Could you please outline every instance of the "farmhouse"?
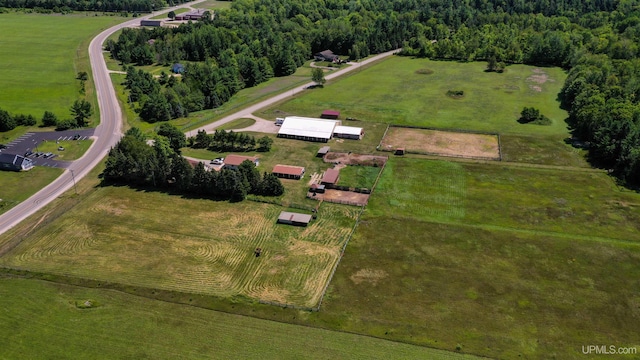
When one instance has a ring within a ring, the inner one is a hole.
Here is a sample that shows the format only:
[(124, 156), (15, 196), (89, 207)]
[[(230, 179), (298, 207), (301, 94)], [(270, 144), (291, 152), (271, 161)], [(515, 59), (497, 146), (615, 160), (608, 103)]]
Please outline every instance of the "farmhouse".
[(320, 148), (317, 153), (316, 156), (321, 158), (325, 156), (330, 150), (330, 147), (328, 146), (324, 146)]
[(363, 128), (347, 126), (335, 126), (333, 136), (339, 138), (343, 138), (359, 140), (363, 138), (364, 132)]
[(12, 154), (8, 154), (0, 153), (0, 170), (17, 171), (25, 171), (29, 170), (33, 168), (33, 163), (31, 159), (18, 155)]
[(322, 185), (334, 185), (338, 182), (339, 176), (339, 170), (333, 169), (327, 169), (324, 174), (322, 179), (321, 182)]
[(224, 163), (223, 168), (228, 169), (232, 169), (237, 170), (240, 164), (246, 160), (248, 160), (252, 162), (257, 166), (259, 165), (259, 159), (256, 157), (246, 156), (231, 154), (224, 159)]
[(339, 56), (334, 54), (331, 50), (324, 50), (324, 51), (314, 54), (314, 57), (316, 61), (326, 61), (333, 62), (339, 60)]
[(297, 226), (307, 226), (312, 219), (311, 215), (296, 213), (282, 211), (279, 216), (277, 223), (287, 224)]
[(335, 110), (324, 110), (321, 115), (321, 118), (326, 119), (338, 119), (340, 112)]
[(285, 118), (278, 133), (278, 137), (310, 141), (322, 142), (326, 142), (332, 138), (336, 126), (342, 123), (338, 120), (332, 120), (301, 117), (292, 116)]
[(305, 168), (297, 166), (281, 165), (279, 164), (274, 166), (272, 173), (280, 178), (293, 179), (297, 180), (301, 179), (305, 172)]

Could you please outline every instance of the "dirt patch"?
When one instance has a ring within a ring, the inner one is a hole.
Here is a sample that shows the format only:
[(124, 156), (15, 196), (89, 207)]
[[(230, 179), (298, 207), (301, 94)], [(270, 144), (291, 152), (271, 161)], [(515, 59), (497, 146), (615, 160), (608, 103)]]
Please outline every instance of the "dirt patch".
[(345, 191), (332, 189), (328, 189), (323, 193), (317, 193), (314, 197), (312, 193), (308, 193), (307, 196), (312, 199), (319, 200), (336, 203), (346, 204), (359, 206), (366, 205), (368, 201), (370, 194), (366, 194), (358, 193), (350, 191)]
[(385, 164), (388, 159), (388, 156), (379, 156), (364, 154), (345, 153), (329, 152), (323, 158), (325, 162), (338, 163), (348, 165), (376, 166), (381, 166)]
[(491, 135), (464, 133), (423, 129), (390, 127), (382, 143), (382, 149), (392, 151), (398, 148), (404, 148), (408, 152), (423, 153), (446, 156), (453, 156), (471, 158), (496, 159), (500, 159), (499, 144), (497, 135)]
[(350, 278), (355, 284), (359, 284), (363, 282), (367, 282), (373, 284), (371, 285), (376, 285), (378, 281), (388, 276), (388, 273), (383, 270), (366, 269), (362, 269), (357, 272), (351, 275)]
[[(534, 74), (525, 79), (529, 82), (534, 83), (529, 85), (529, 88), (537, 92), (541, 92), (542, 88), (541, 85), (547, 82), (555, 82), (555, 80), (549, 77), (547, 73), (542, 69), (538, 68), (534, 68), (532, 71)], [(538, 83), (540, 85), (534, 85)]]

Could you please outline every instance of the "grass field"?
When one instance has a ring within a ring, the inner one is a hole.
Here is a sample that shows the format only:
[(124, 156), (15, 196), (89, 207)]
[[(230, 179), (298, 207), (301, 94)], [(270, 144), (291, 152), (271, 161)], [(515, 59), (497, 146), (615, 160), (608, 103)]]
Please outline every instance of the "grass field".
[(504, 228), (521, 231), (546, 232), (575, 237), (615, 240), (640, 243), (640, 194), (619, 191), (604, 172), (569, 172), (562, 170), (497, 166), (490, 164), (481, 164), (396, 158), (388, 163), (378, 185), (375, 197), (370, 200), (370, 212), (378, 216), (393, 208), (393, 215), (423, 220), (474, 225), (488, 228)]
[(387, 165), (324, 300), (325, 321), (331, 322), (341, 329), (450, 349), (458, 347), (476, 354), (501, 358), (582, 358), (581, 346), (589, 342), (637, 345), (636, 331), (638, 318), (640, 243), (640, 195), (629, 191), (619, 191), (602, 172), (579, 172), (402, 158), (391, 158)]
[(338, 185), (360, 188), (366, 188), (371, 189), (373, 186), (380, 172), (381, 168), (369, 166), (347, 166), (340, 169), (340, 175)]
[(242, 129), (248, 127), (256, 123), (257, 122), (253, 119), (249, 118), (242, 118), (230, 122), (223, 125), (217, 128), (217, 130), (223, 130)]
[[(92, 144), (92, 140), (88, 139), (88, 140), (75, 141), (71, 140), (61, 140), (57, 142), (53, 141), (43, 142), (38, 145), (38, 150), (42, 152), (50, 152), (58, 156), (54, 159), (68, 161), (75, 160), (80, 158)], [(60, 145), (65, 149), (63, 150), (59, 150)]]
[[(16, 358), (40, 359), (65, 358), (105, 359), (123, 358), (182, 359), (205, 358), (230, 359), (432, 359), (438, 360), (473, 359), (473, 357), (351, 334), (263, 320), (152, 300), (108, 290), (87, 289), (34, 280), (0, 278), (0, 336), (3, 340), (0, 357), (9, 359)], [(88, 299), (97, 307), (82, 309), (75, 304), (83, 305)]]
[[(60, 16), (29, 14), (10, 12), (0, 15), (0, 40), (2, 47), (0, 54), (0, 62), (7, 70), (0, 79), (0, 102), (2, 109), (14, 113), (30, 114), (40, 119), (45, 111), (51, 111), (61, 118), (70, 118), (69, 109), (75, 100), (80, 97), (80, 82), (75, 79), (78, 71), (90, 71), (87, 50), (90, 39), (100, 31), (125, 19), (114, 16), (95, 16), (87, 14), (71, 14)], [(90, 91), (90, 84), (87, 82), (87, 90)]]
[(63, 171), (62, 169), (46, 167), (36, 167), (26, 172), (18, 172), (0, 171), (0, 205), (0, 214), (5, 212), (19, 203), (25, 200), (61, 175)]
[[(315, 116), (325, 109), (340, 110), (344, 116), (362, 120), (405, 125), (497, 132), (502, 134), (547, 135), (566, 134), (567, 130), (564, 120), (567, 116), (566, 112), (560, 109), (555, 99), (567, 75), (559, 68), (538, 68), (522, 65), (509, 66), (507, 71), (502, 74), (483, 72), (487, 64), (480, 62), (468, 63), (442, 62), (402, 57), (392, 57), (387, 60), (339, 81), (339, 86), (330, 84), (310, 92), (306, 95), (278, 105), (277, 109), (301, 116)], [(517, 121), (524, 106), (536, 107), (554, 122), (551, 126), (520, 125)], [(451, 99), (445, 95), (448, 89), (464, 89), (465, 95), (463, 99)], [(434, 70), (432, 75), (416, 74), (422, 67)]]
[[(371, 200), (368, 207), (384, 211), (380, 217), (367, 211), (347, 249), (323, 303), (321, 319), (339, 329), (453, 350), (458, 347), (467, 352), (501, 359), (585, 359), (580, 346), (591, 343), (638, 347), (638, 307), (640, 296), (640, 246), (584, 241), (578, 238), (498, 230), (485, 230), (480, 227), (440, 224), (406, 216), (396, 217), (392, 208), (379, 209)], [(616, 357), (620, 359), (633, 358), (633, 355)]]
[[(341, 247), (353, 227), (358, 208), (324, 204), (318, 212), (318, 219), (305, 228), (275, 224), (282, 207), (247, 201), (235, 204), (207, 200), (189, 199), (157, 192), (138, 191), (126, 188), (105, 187), (94, 192), (52, 224), (41, 228), (4, 257), (0, 262), (7, 266), (153, 288), (222, 296), (242, 295), (256, 299), (312, 307), (316, 305), (333, 266), (339, 257)], [(254, 258), (254, 250), (259, 247), (264, 250), (259, 258)]]

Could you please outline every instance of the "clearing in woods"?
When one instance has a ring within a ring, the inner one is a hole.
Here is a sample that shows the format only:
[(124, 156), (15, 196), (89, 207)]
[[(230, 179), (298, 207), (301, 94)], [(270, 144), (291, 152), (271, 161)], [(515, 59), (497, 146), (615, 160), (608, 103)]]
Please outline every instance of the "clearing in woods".
[(381, 150), (394, 150), (398, 148), (405, 148), (407, 152), (415, 152), (446, 156), (452, 156), (468, 158), (500, 159), (500, 154), (499, 143), (497, 135), (466, 133), (426, 129), (395, 127), (390, 127), (387, 132), (381, 143)]
[[(352, 229), (359, 208), (323, 203), (318, 212), (318, 217), (307, 228), (276, 224), (277, 216), (283, 208), (279, 206), (248, 201), (234, 204), (201, 199), (186, 199), (158, 192), (146, 192), (120, 187), (105, 187), (97, 190), (56, 221), (38, 230), (0, 259), (0, 265), (145, 287), (219, 296), (243, 295), (255, 299), (311, 307), (317, 304), (331, 272), (340, 255), (340, 250)], [(262, 249), (261, 257), (255, 257), (254, 250), (258, 247)]]

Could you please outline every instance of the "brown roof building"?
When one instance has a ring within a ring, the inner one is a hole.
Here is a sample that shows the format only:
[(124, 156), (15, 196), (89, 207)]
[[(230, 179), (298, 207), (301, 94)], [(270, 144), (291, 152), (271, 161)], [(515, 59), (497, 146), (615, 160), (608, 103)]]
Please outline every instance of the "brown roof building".
[(325, 185), (329, 184), (333, 185), (337, 183), (339, 178), (339, 170), (333, 169), (327, 169), (324, 174), (323, 179), (322, 177), (321, 184)]
[(278, 164), (274, 166), (272, 173), (278, 177), (282, 178), (293, 179), (301, 179), (305, 172), (305, 168), (297, 166), (283, 165)]
[(259, 161), (257, 157), (253, 156), (246, 156), (240, 155), (230, 154), (225, 157), (223, 167), (229, 169), (237, 169), (240, 164), (246, 160), (248, 160), (252, 162), (257, 166), (259, 165)]

